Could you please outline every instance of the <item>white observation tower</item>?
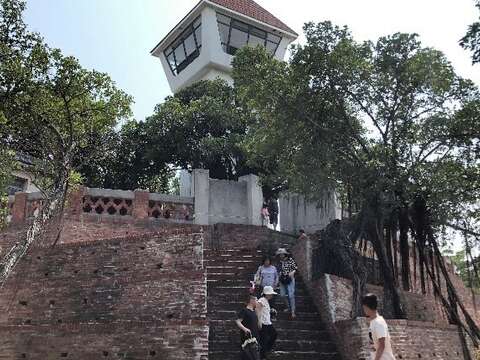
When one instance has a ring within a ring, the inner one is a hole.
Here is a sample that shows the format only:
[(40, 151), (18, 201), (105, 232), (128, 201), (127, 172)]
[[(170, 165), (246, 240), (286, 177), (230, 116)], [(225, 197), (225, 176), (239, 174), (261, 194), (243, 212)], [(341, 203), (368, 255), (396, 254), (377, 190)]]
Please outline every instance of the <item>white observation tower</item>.
[(283, 60), (289, 44), (298, 37), (297, 33), (269, 12), (252, 0), (201, 0), (151, 51), (152, 55), (159, 58), (162, 64), (172, 92), (175, 92), (200, 80), (210, 80), (221, 78), (232, 84), (230, 73), (232, 68), (231, 64), (233, 56), (238, 49), (246, 45), (251, 46), (262, 45), (278, 59)]

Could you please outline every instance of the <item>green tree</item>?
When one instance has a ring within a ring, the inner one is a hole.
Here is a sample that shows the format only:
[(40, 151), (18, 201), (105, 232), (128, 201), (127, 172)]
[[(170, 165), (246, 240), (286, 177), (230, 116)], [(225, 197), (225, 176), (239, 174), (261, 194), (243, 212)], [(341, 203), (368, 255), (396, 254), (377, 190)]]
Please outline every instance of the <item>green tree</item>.
[[(233, 75), (238, 96), (244, 106), (257, 116), (258, 121), (254, 124), (245, 145), (253, 159), (262, 158), (277, 164), (276, 176), (284, 180), (289, 188), (315, 198), (326, 188), (333, 188), (353, 203), (352, 210), (358, 209), (350, 236), (354, 243), (364, 238), (373, 245), (384, 277), (386, 306), (390, 316), (405, 317), (405, 311), (399, 295), (400, 288), (410, 289), (409, 249), (408, 242), (409, 234), (416, 237), (422, 254), (426, 254), (428, 244), (435, 244), (434, 231), (439, 222), (453, 213), (448, 208), (478, 200), (478, 173), (479, 95), (473, 83), (458, 76), (442, 53), (433, 49), (422, 47), (416, 35), (398, 34), (380, 38), (377, 42), (356, 43), (346, 27), (341, 28), (325, 23), (305, 25), (306, 45), (294, 47), (290, 64), (279, 62), (260, 49), (245, 48), (235, 57)], [(398, 270), (390, 247), (397, 243), (402, 253)], [(397, 284), (397, 271), (402, 282)], [(358, 316), (358, 303), (354, 310)]]
[(473, 275), (474, 271), (471, 264), (467, 261), (467, 257), (466, 250), (464, 249), (457, 252), (453, 255), (449, 257), (452, 262), (455, 266), (458, 273), (467, 288), (473, 287), (477, 292), (480, 287), (480, 283), (479, 279), (475, 278)]
[(29, 169), (35, 177), (36, 184), (42, 191), (45, 199), (42, 209), (29, 228), (24, 239), (16, 244), (1, 263), (0, 270), (0, 283), (4, 281), (11, 270), (32, 243), (52, 219), (61, 220), (66, 196), (73, 183), (79, 181), (77, 170), (84, 163), (92, 160), (95, 154), (101, 153), (106, 139), (118, 121), (129, 116), (131, 98), (116, 87), (108, 75), (82, 68), (75, 58), (63, 56), (59, 50), (50, 48), (44, 44), (40, 36), (28, 31), (21, 16), (26, 2), (18, 0), (2, 0), (0, 11), (0, 59), (0, 111), (4, 120), (0, 125), (0, 141), (2, 146), (16, 152), (31, 155), (35, 162)]
[(127, 122), (117, 131), (111, 133), (103, 153), (93, 161), (83, 164), (79, 170), (85, 180), (85, 185), (91, 187), (109, 188), (130, 190), (135, 189), (142, 189), (154, 192), (169, 193), (169, 181), (174, 176), (175, 172), (168, 163), (166, 159), (160, 163), (151, 161), (152, 154), (150, 148), (151, 137), (146, 131), (145, 123), (132, 120)]
[[(480, 20), (470, 25), (465, 36), (460, 40), (460, 44), (463, 48), (472, 52), (472, 59), (474, 64), (480, 62)], [(480, 10), (480, 0), (475, 0), (475, 6)]]
[(233, 88), (221, 80), (198, 82), (167, 98), (163, 103), (156, 106), (154, 114), (142, 122), (131, 121), (125, 124), (113, 137), (110, 148), (99, 161), (86, 164), (81, 171), (85, 176), (87, 185), (126, 189), (143, 188), (152, 191), (171, 192), (169, 184), (178, 169), (208, 168), (212, 177), (220, 179), (234, 179), (250, 173), (259, 173), (263, 167), (252, 167), (247, 164), (246, 152), (242, 144), (248, 132), (249, 125), (252, 121), (251, 117), (238, 106)]
[(12, 172), (15, 168), (15, 161), (14, 154), (6, 148), (0, 147), (0, 231), (7, 225), (7, 218), (9, 214), (8, 201), (8, 197), (7, 188), (9, 184), (10, 186)]
[(154, 115), (147, 119), (145, 123), (145, 131), (149, 139), (146, 151), (150, 160), (155, 164), (170, 164), (174, 167), (191, 170), (195, 168), (208, 168), (212, 177), (223, 179), (234, 179), (254, 171), (247, 165), (245, 153), (240, 145), (247, 132), (248, 125), (251, 120), (237, 105), (233, 89), (220, 79), (214, 81), (201, 81), (180, 91), (156, 107)]

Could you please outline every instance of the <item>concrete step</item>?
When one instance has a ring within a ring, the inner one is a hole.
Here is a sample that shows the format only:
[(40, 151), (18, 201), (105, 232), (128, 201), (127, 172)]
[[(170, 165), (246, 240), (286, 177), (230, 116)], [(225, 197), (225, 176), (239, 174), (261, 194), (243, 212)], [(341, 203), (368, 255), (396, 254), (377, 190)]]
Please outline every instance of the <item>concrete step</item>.
[[(340, 360), (338, 353), (324, 353), (303, 351), (285, 352), (277, 351), (269, 355), (269, 360)], [(238, 360), (240, 355), (240, 350), (232, 350), (228, 351), (209, 351), (209, 360)]]
[[(209, 287), (233, 287), (231, 288), (249, 286), (251, 281), (253, 281), (255, 273), (238, 274), (234, 272), (226, 273), (207, 273), (207, 283)], [(302, 279), (297, 276), (295, 280), (296, 284), (296, 290), (306, 291), (306, 287)]]
[[(325, 327), (323, 323), (317, 320), (307, 319), (303, 319), (300, 314), (294, 321), (290, 319), (281, 317), (281, 318), (273, 322), (275, 327), (279, 330), (284, 329), (293, 331), (298, 330), (312, 330), (314, 331), (325, 330)], [(209, 322), (214, 327), (219, 325), (216, 324), (222, 324), (229, 323), (232, 329), (235, 325), (234, 321), (236, 316), (234, 312), (220, 312), (213, 314), (208, 314)]]
[[(328, 341), (330, 338), (329, 333), (325, 330), (299, 329), (283, 328), (279, 328), (274, 321), (274, 325), (278, 334), (280, 339), (298, 339), (308, 341), (316, 341), (314, 340)], [(209, 332), (212, 339), (220, 339), (218, 340), (230, 339), (237, 343), (240, 331), (236, 325), (231, 323), (226, 325), (219, 324), (213, 329)]]
[[(232, 298), (231, 302), (227, 303), (221, 298), (212, 296), (208, 296), (208, 300), (207, 304), (208, 308), (212, 311), (219, 309), (223, 311), (230, 311), (237, 312), (244, 307), (244, 301), (236, 301)], [(308, 314), (313, 317), (320, 317), (316, 307), (311, 303), (309, 299), (303, 298), (296, 298), (296, 308), (298, 315), (303, 313)], [(279, 316), (285, 308), (286, 310), (286, 304), (283, 304), (279, 299), (278, 303), (274, 304), (273, 308), (280, 312)]]
[[(334, 344), (329, 341), (313, 340), (291, 339), (287, 339), (279, 337), (275, 345), (275, 349), (279, 351), (288, 352), (304, 351), (305, 352), (334, 352), (336, 348)], [(234, 339), (221, 340), (217, 338), (211, 341), (210, 348), (211, 351), (217, 351), (221, 350), (228, 351), (232, 348), (232, 343), (236, 343), (237, 347), (241, 344), (236, 339), (239, 335)]]

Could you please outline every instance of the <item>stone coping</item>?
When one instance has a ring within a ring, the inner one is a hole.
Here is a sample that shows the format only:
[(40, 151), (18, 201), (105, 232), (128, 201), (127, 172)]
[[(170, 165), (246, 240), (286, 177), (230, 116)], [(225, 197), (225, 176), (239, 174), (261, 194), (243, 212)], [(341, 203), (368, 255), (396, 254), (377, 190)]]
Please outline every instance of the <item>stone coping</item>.
[(157, 193), (149, 193), (149, 200), (154, 201), (169, 202), (173, 203), (190, 204), (194, 204), (194, 198), (192, 197), (185, 197), (174, 195), (163, 194)]
[[(387, 323), (394, 326), (401, 326), (421, 328), (430, 329), (438, 329), (456, 331), (458, 329), (456, 325), (435, 323), (434, 322), (403, 319), (386, 319)], [(363, 317), (358, 318), (346, 320), (335, 321), (334, 325), (340, 327), (345, 327), (350, 325), (353, 323), (357, 323), (361, 326), (363, 324), (368, 325), (367, 318)]]
[[(120, 199), (134, 200), (136, 191), (124, 190), (103, 189), (97, 188), (90, 188), (84, 187), (84, 195), (95, 197), (122, 198)], [(174, 195), (165, 194), (157, 193), (149, 193), (149, 200), (186, 204), (194, 204), (194, 197), (185, 197)], [(44, 198), (43, 194), (40, 192), (32, 192), (27, 194), (28, 201), (40, 200)], [(8, 198), (9, 202), (14, 202), (15, 198), (15, 195), (10, 195)], [(137, 191), (143, 191), (142, 189)]]
[(32, 193), (27, 193), (27, 200), (30, 201), (40, 200), (44, 199), (44, 196), (42, 192), (30, 192)]
[(121, 190), (104, 189), (96, 188), (85, 188), (84, 196), (85, 195), (87, 195), (93, 197), (108, 197), (117, 198), (128, 199), (133, 200), (135, 195), (133, 191)]

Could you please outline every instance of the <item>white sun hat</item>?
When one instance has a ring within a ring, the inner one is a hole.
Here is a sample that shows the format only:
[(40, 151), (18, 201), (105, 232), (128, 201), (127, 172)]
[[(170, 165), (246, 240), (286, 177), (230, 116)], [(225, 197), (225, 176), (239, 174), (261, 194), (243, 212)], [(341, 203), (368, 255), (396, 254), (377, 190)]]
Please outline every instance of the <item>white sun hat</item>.
[(263, 295), (277, 295), (279, 294), (275, 292), (272, 286), (265, 286), (263, 290)]
[(282, 255), (280, 254), (287, 255), (288, 253), (288, 251), (284, 248), (280, 248), (276, 251), (276, 255)]

